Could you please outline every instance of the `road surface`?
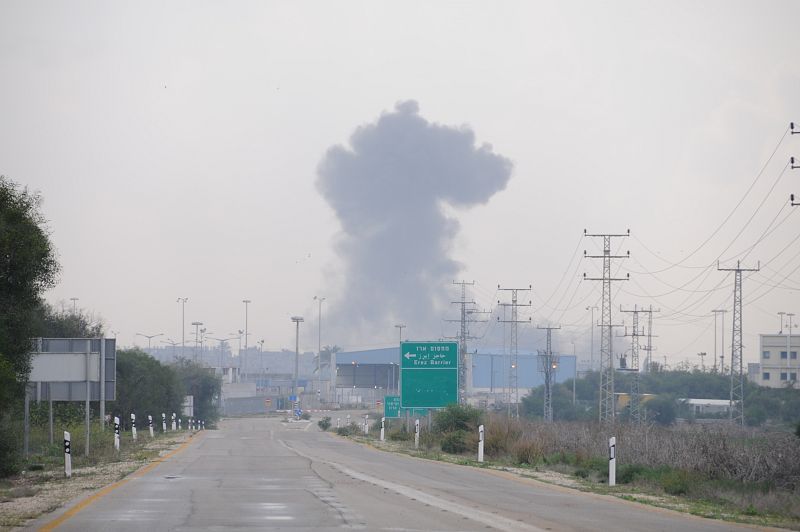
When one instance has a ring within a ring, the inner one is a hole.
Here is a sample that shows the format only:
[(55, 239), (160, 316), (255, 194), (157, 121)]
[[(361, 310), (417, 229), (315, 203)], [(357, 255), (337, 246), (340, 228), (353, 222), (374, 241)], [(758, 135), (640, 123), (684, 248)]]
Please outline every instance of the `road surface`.
[(201, 432), (186, 448), (166, 461), (107, 490), (84, 507), (63, 510), (40, 519), (31, 529), (56, 525), (58, 531), (88, 531), (229, 530), (236, 529), (310, 531), (347, 529), (401, 531), (508, 531), (571, 530), (712, 531), (739, 529), (738, 525), (683, 515), (603, 496), (582, 493), (486, 470), (413, 458), (380, 451), (319, 431), (315, 423), (286, 423), (273, 417), (222, 420), (219, 430)]

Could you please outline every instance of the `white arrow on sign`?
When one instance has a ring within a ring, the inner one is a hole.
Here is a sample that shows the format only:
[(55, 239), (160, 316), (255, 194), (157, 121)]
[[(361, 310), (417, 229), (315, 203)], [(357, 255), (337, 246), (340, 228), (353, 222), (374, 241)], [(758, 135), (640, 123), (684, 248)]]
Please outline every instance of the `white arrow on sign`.
[(412, 353), (408, 353), (404, 354), (405, 359), (416, 358), (416, 354)]

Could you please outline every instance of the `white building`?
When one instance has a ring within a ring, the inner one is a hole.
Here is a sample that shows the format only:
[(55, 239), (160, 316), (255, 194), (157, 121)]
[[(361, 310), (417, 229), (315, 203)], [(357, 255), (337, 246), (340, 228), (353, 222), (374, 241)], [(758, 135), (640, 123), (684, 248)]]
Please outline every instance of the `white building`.
[(760, 339), (760, 373), (757, 383), (763, 386), (778, 388), (784, 387), (792, 383), (796, 386), (800, 370), (800, 361), (797, 356), (800, 349), (800, 335), (776, 334), (761, 334)]

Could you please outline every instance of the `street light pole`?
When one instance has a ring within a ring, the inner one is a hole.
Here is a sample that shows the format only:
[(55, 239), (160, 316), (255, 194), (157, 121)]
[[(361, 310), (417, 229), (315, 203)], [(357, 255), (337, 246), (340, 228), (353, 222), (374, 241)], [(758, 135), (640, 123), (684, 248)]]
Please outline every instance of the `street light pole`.
[(203, 325), (203, 323), (198, 321), (195, 321), (191, 323), (196, 329), (196, 336), (194, 353), (194, 357), (195, 363), (197, 360), (197, 348), (199, 344), (199, 326)]
[(402, 329), (406, 327), (406, 325), (404, 324), (396, 324), (394, 327), (399, 329), (399, 342), (402, 343)]
[(74, 297), (70, 298), (70, 299), (73, 303), (73, 314), (77, 314), (77, 308), (76, 304), (79, 299), (80, 298)]
[(176, 301), (177, 302), (182, 304), (182, 340), (181, 345), (182, 347), (181, 352), (181, 356), (185, 358), (185, 305), (188, 300), (188, 297), (183, 297), (185, 298), (178, 297)]
[(321, 311), (322, 303), (327, 299), (323, 297), (314, 296), (314, 300), (318, 301), (318, 334), (317, 373), (317, 397), (319, 398), (321, 391)]
[(297, 395), (298, 382), (299, 362), (299, 324), (305, 320), (299, 316), (294, 316), (290, 318), (296, 325), (296, 347), (295, 366), (294, 371), (293, 390), (292, 395), (296, 397)]
[[(251, 302), (248, 298), (241, 301), (245, 304), (245, 357), (246, 357), (248, 346), (248, 307)], [(247, 376), (247, 365), (245, 362), (244, 366), (245, 372), (245, 381)]]
[(161, 336), (165, 333), (160, 333), (152, 335), (149, 335), (137, 332), (136, 335), (142, 336), (147, 338), (148, 340), (148, 352), (151, 348), (151, 340), (156, 337)]

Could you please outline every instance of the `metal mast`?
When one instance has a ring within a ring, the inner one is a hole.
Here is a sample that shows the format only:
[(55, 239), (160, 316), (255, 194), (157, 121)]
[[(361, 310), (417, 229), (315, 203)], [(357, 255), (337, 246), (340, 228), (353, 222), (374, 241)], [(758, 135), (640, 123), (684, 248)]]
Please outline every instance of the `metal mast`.
[(476, 304), (474, 300), (467, 300), (466, 286), (474, 286), (475, 282), (457, 281), (453, 281), (452, 284), (461, 286), (461, 297), (460, 301), (453, 301), (452, 304), (460, 305), (460, 319), (449, 319), (444, 321), (451, 322), (456, 322), (460, 323), (459, 335), (446, 338), (457, 339), (459, 343), (459, 403), (465, 404), (467, 396), (472, 392), (472, 363), (471, 356), (468, 351), (467, 341), (476, 337), (470, 335), (469, 324), (472, 323), (487, 320), (478, 320), (472, 319), (472, 315), (484, 312), (471, 307)]
[(614, 374), (614, 366), (612, 344), (612, 331), (611, 314), (612, 302), (611, 285), (612, 281), (619, 281), (628, 280), (630, 274), (625, 278), (611, 278), (611, 258), (629, 258), (630, 252), (625, 255), (611, 255), (611, 239), (617, 237), (626, 237), (630, 235), (630, 229), (624, 234), (589, 234), (584, 229), (584, 235), (590, 237), (603, 237), (603, 255), (589, 255), (584, 251), (584, 258), (603, 258), (603, 278), (588, 278), (584, 272), (584, 280), (595, 280), (602, 281), (601, 342), (599, 417), (600, 423), (613, 423), (615, 416)]
[[(518, 291), (529, 291), (533, 288), (530, 284), (528, 289), (522, 288), (502, 288), (498, 284), (498, 290), (511, 291), (511, 303), (502, 303), (498, 300), (498, 305), (504, 307), (511, 306), (511, 320), (502, 320), (502, 322), (511, 324), (510, 342), (511, 356), (511, 364), (509, 372), (509, 387), (513, 397), (515, 408), (515, 417), (519, 419), (519, 396), (518, 373), (518, 323), (531, 323), (531, 317), (527, 320), (518, 320), (518, 307), (523, 306), (532, 306), (530, 301), (526, 304), (520, 304), (518, 301)], [(499, 317), (497, 321), (501, 321)]]
[(631, 338), (631, 360), (628, 369), (632, 373), (632, 377), (630, 385), (630, 394), (629, 409), (630, 421), (634, 423), (641, 423), (641, 410), (640, 405), (641, 401), (640, 390), (640, 375), (639, 352), (640, 346), (639, 337), (644, 335), (639, 326), (639, 313), (642, 312), (636, 305), (633, 310), (625, 310), (620, 306), (620, 312), (625, 313), (631, 313), (633, 319), (632, 330), (629, 335), (626, 327), (624, 336)]
[(737, 268), (720, 268), (718, 263), (718, 271), (731, 271), (735, 273), (732, 334), (731, 369), (731, 376), (729, 418), (732, 423), (744, 425), (744, 376), (742, 354), (742, 272), (755, 272), (760, 270), (760, 261), (757, 268), (752, 269), (741, 268), (741, 262), (737, 261)]
[(559, 359), (558, 355), (553, 354), (552, 347), (551, 336), (552, 330), (559, 329), (562, 327), (540, 327), (537, 329), (546, 330), (546, 350), (544, 355), (539, 355), (540, 369), (544, 374), (544, 420), (548, 422), (553, 422), (552, 397), (552, 387), (554, 383), (554, 378), (558, 367)]

